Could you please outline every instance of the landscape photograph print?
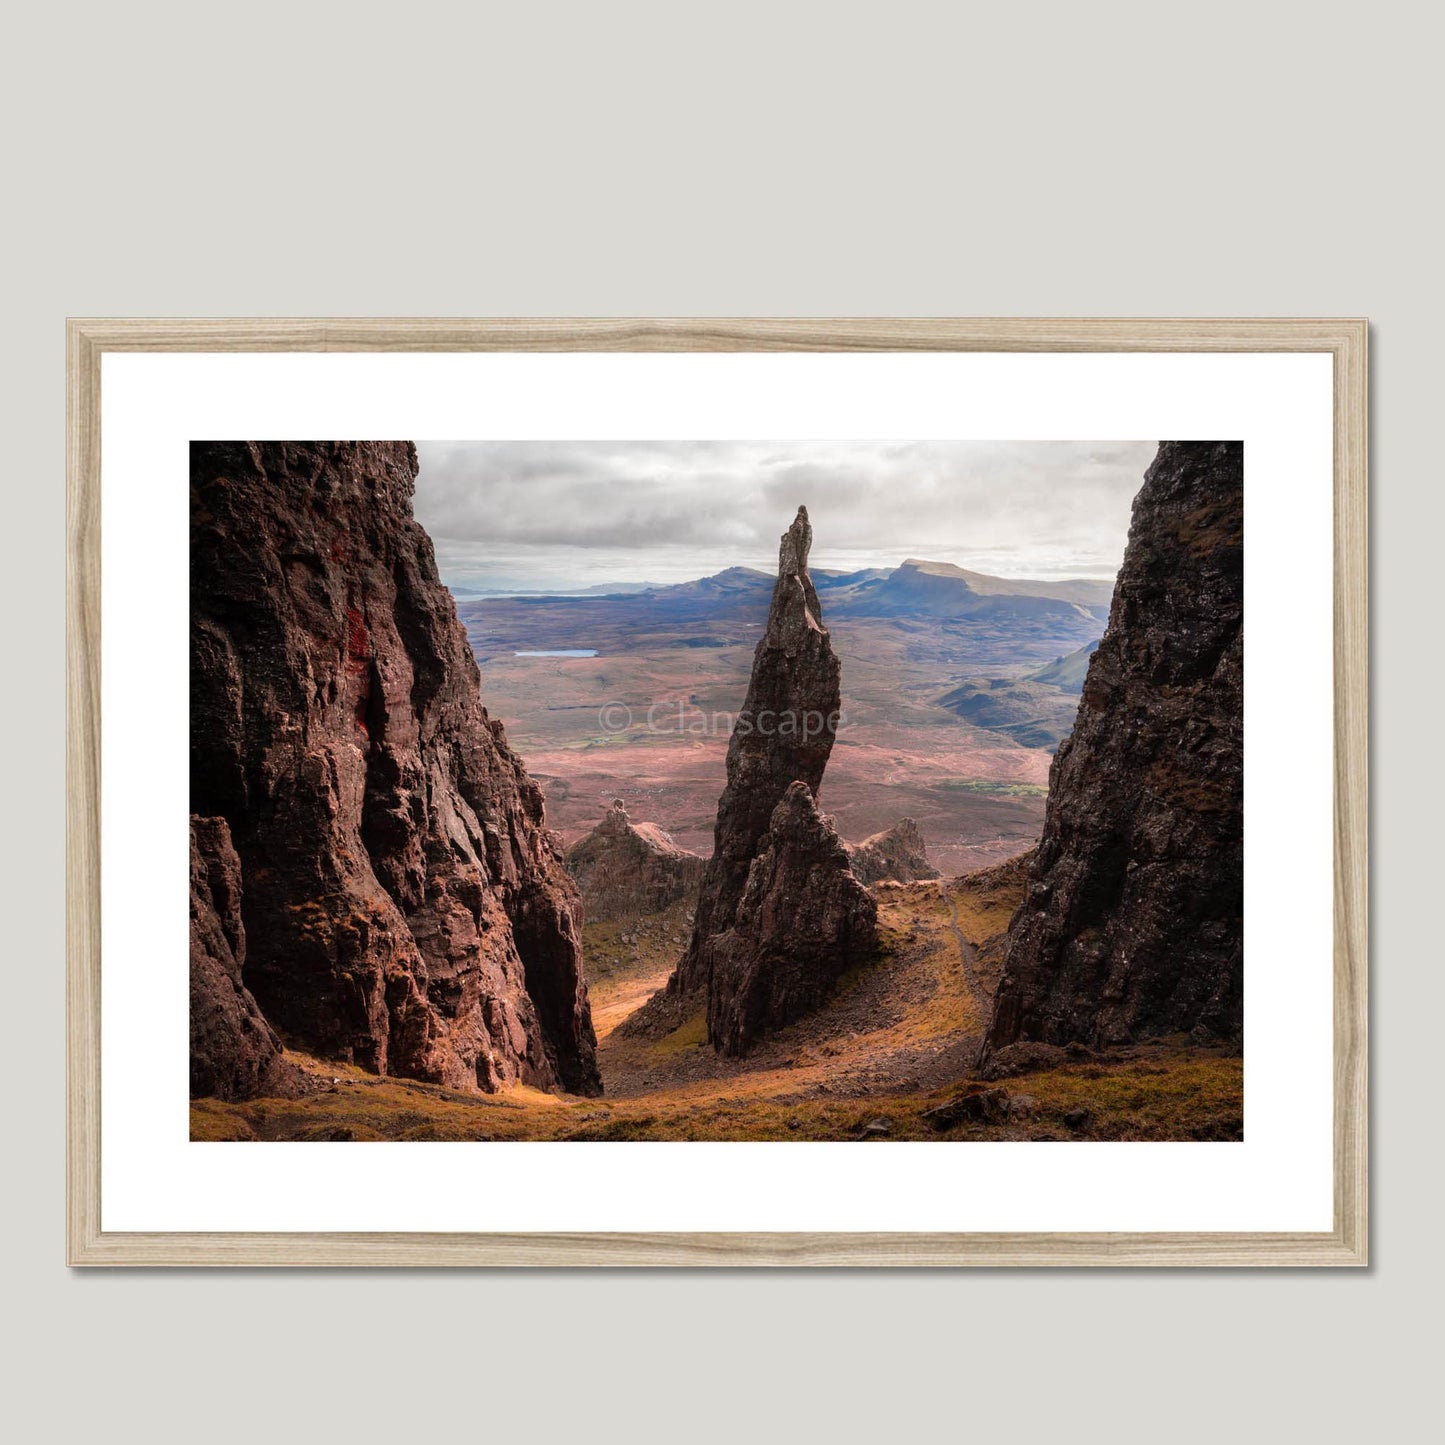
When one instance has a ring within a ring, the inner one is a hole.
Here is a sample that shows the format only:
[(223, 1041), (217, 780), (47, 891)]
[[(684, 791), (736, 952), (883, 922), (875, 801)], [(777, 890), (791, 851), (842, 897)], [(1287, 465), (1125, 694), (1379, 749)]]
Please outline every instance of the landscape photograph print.
[(1233, 440), (879, 441), (416, 441), (193, 441), (190, 460), (190, 1138), (195, 1141), (1217, 1142), (1243, 1140), (1243, 444)]

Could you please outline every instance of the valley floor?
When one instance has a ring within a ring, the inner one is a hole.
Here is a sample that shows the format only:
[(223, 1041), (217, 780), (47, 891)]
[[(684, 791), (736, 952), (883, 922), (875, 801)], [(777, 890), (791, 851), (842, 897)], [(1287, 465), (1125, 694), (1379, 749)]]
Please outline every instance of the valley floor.
[[(594, 828), (614, 798), (623, 798), (634, 817), (657, 824), (689, 850), (709, 855), (733, 715), (746, 695), (758, 630), (766, 619), (768, 587), (750, 621), (654, 617), (643, 604), (628, 623), (599, 621), (597, 599), (554, 599), (545, 606), (497, 600), (463, 606), (491, 710), (545, 792), (549, 825), (570, 845)], [(934, 619), (840, 619), (829, 624), (843, 667), (843, 714), (819, 799), (844, 838), (855, 842), (913, 816), (924, 833), (931, 862), (949, 876), (984, 867), (1028, 848), (1041, 832), (1051, 753), (1029, 727), (1046, 721), (1021, 712), (1004, 727), (990, 713), (982, 725), (939, 702), (966, 677), (1022, 672), (1078, 645), (1093, 628), (1085, 619), (1074, 632), (993, 644)], [(1054, 737), (1068, 731), (1078, 695), (1045, 688)], [(518, 656), (513, 648), (572, 648), (580, 638), (600, 651), (596, 657)], [(1006, 695), (979, 682), (995, 711), (1004, 708)]]
[(1183, 1037), (1096, 1056), (1083, 1051), (1050, 1068), (989, 1084), (968, 1081), (1001, 959), (1000, 939), (1018, 898), (1021, 870), (1006, 866), (948, 881), (881, 885), (877, 891), (885, 952), (880, 961), (845, 978), (830, 1006), (768, 1040), (743, 1060), (719, 1058), (707, 1044), (701, 1014), (659, 1040), (619, 1037), (616, 1027), (665, 981), (689, 927), (683, 906), (637, 923), (589, 925), (587, 932), (590, 988), (606, 1097), (586, 1100), (520, 1088), (494, 1096), (464, 1094), (292, 1054), (315, 1082), (315, 1091), (300, 1098), (192, 1102), (191, 1137), (198, 1140), (920, 1140), (1174, 1140), (1242, 1138), (1243, 1060), (1235, 1053), (1191, 1046)]

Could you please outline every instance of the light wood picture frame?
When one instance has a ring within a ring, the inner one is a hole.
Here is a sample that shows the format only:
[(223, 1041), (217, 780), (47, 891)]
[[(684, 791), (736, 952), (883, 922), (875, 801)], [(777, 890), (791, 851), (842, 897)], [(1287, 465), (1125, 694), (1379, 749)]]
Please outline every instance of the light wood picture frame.
[[(67, 950), (68, 1150), (67, 1262), (73, 1265), (242, 1266), (1361, 1266), (1368, 1261), (1367, 847), (1368, 787), (1367, 482), (1367, 322), (1357, 319), (543, 319), (273, 319), (217, 320), (73, 319), (68, 323), (67, 544)], [(104, 355), (129, 352), (377, 352), (631, 351), (1314, 352), (1332, 356), (1334, 497), (1333, 1228), (1319, 1233), (330, 1233), (145, 1233), (106, 1231), (101, 1225), (101, 896), (100, 892), (101, 364)]]

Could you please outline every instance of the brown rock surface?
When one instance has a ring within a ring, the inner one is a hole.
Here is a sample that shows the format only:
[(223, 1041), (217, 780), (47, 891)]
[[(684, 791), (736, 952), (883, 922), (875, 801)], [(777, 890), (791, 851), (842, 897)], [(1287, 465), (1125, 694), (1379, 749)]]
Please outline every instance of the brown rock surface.
[(598, 827), (566, 851), (565, 862), (581, 893), (589, 922), (613, 921), (659, 912), (696, 893), (705, 861), (698, 855), (678, 846), (668, 834), (653, 824), (632, 822), (623, 801), (616, 799)]
[(928, 860), (924, 838), (915, 820), (906, 816), (891, 828), (873, 835), (858, 844), (845, 844), (854, 875), (865, 885), (886, 881), (906, 882), (936, 879), (942, 875)]
[(704, 959), (710, 978), (707, 1013), (708, 1039), (724, 1055), (741, 1055), (761, 1036), (775, 1031), (823, 1004), (844, 972), (872, 959), (877, 954), (877, 905), (851, 871), (847, 852), (830, 821), (819, 813), (809, 785), (796, 780), (776, 807), (759, 853), (751, 865), (733, 926), (704, 943)]
[(807, 565), (813, 530), (802, 506), (781, 539), (778, 571), (765, 630), (756, 647), (748, 690), (730, 738), (726, 762), (726, 784), (718, 803), (713, 850), (702, 875), (692, 937), (668, 985), (623, 1028), (640, 1033), (674, 1026), (707, 996), (709, 980), (708, 939), (732, 927), (754, 857), (760, 852), (774, 812), (792, 783), (799, 780), (816, 793), (834, 742), (840, 707), (840, 666), (822, 619), (821, 607)]
[(580, 949), (579, 901), (544, 824), (541, 793), (479, 701), (479, 674), (449, 596), (438, 580), (431, 543), (411, 515), (416, 457), (411, 443), (194, 443), (192, 451), (192, 808), (228, 819), (243, 871), (248, 984), (269, 1020), (304, 1047), (384, 1073), (488, 1091), (513, 1081), (589, 1094), (601, 1091)]
[(242, 979), (247, 944), (241, 911), (241, 869), (225, 819), (192, 817), (190, 824), (190, 1096), (242, 1100), (276, 1089), (286, 1071), (280, 1042)]
[(778, 572), (764, 634), (755, 651), (748, 692), (729, 742), (725, 787), (719, 801), (712, 854), (703, 874), (693, 938), (674, 978), (685, 991), (706, 986), (703, 943), (732, 924), (752, 864), (777, 807), (793, 782), (802, 781), (813, 793), (818, 789), (834, 742), (840, 706), (840, 671), (807, 566), (813, 536), (806, 509), (802, 507), (781, 540)]
[(1027, 893), (1010, 925), (1005, 966), (982, 1058), (1019, 1040), (1104, 1046), (1179, 1032), (1232, 1037), (1242, 1028), (1242, 777), (1243, 541), (1242, 444), (1226, 442), (1163, 442), (1134, 505), (1130, 536), (1105, 635), (1090, 665), (1075, 728), (1053, 761), (1043, 837), (1031, 867)]

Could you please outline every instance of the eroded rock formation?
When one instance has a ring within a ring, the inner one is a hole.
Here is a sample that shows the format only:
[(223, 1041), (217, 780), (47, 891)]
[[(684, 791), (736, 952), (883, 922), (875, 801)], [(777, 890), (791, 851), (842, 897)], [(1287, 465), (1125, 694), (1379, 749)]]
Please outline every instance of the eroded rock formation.
[(1134, 505), (1130, 536), (1105, 635), (1090, 665), (1074, 730), (1052, 763), (1044, 833), (1031, 867), (1026, 895), (1010, 925), (1004, 970), (983, 1056), (1021, 1040), (1102, 1046), (1189, 1030), (1202, 1037), (1237, 1035), (1242, 1026), (1242, 809), (1243, 511), (1242, 444), (1225, 442), (1163, 442)]
[(579, 899), (544, 825), (542, 795), (479, 700), (479, 675), (452, 603), (437, 576), (431, 543), (411, 514), (417, 455), (410, 443), (195, 443), (192, 453), (191, 787), (193, 811), (227, 819), (241, 864), (247, 984), (269, 1021), (304, 1047), (381, 1072), (488, 1091), (513, 1081), (589, 1094), (601, 1091), (580, 951)]
[(704, 867), (702, 857), (678, 846), (668, 834), (653, 824), (632, 822), (622, 800), (615, 800), (598, 827), (566, 852), (566, 864), (581, 893), (589, 921), (609, 921), (658, 912), (696, 893)]
[(906, 816), (891, 828), (873, 835), (859, 843), (845, 845), (854, 875), (866, 886), (886, 880), (901, 882), (938, 879), (942, 874), (928, 860), (923, 835), (915, 820)]
[(718, 803), (713, 850), (702, 875), (693, 932), (685, 953), (665, 988), (623, 1028), (629, 1032), (648, 1032), (676, 1025), (707, 998), (711, 955), (705, 946), (710, 938), (731, 928), (750, 872), (776, 808), (793, 782), (800, 781), (816, 793), (834, 742), (840, 711), (840, 671), (807, 566), (813, 531), (804, 506), (781, 539), (778, 571), (765, 630), (756, 648), (748, 691), (730, 739), (726, 762), (726, 785)]
[(246, 939), (241, 910), (241, 868), (225, 819), (192, 817), (190, 824), (190, 1096), (211, 1096), (227, 1100), (247, 1099), (275, 1089), (287, 1072), (282, 1057), (282, 1045), (241, 978), (246, 956)]
[(804, 506), (780, 541), (779, 571), (764, 632), (756, 648), (748, 691), (728, 745), (725, 787), (719, 801), (713, 850), (702, 879), (693, 938), (674, 978), (684, 991), (706, 986), (702, 946), (710, 936), (731, 926), (753, 861), (779, 802), (794, 781), (803, 781), (812, 792), (818, 789), (834, 742), (840, 707), (840, 669), (806, 565), (813, 536)]
[(705, 940), (703, 954), (710, 979), (707, 1012), (708, 1038), (722, 1054), (741, 1055), (759, 1038), (820, 1006), (846, 971), (872, 959), (877, 951), (877, 907), (871, 895), (850, 869), (848, 854), (829, 819), (820, 814), (808, 784), (796, 780), (775, 809), (757, 857), (752, 862), (732, 927)]

